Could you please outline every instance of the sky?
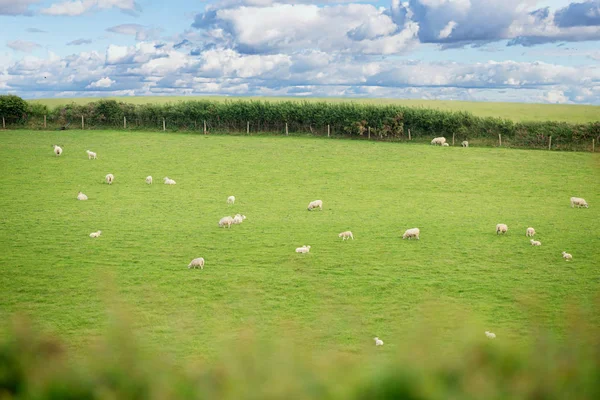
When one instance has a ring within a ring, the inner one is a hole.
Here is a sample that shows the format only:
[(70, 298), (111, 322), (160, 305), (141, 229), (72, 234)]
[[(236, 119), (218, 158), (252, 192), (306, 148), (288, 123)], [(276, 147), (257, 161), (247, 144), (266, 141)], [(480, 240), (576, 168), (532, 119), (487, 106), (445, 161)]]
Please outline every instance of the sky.
[(358, 97), (583, 104), (600, 104), (600, 0), (573, 2), (566, 0), (381, 0), (377, 1), (333, 0), (310, 1), (266, 0), (0, 0), (0, 94), (13, 93), (25, 98), (168, 95), (173, 96), (237, 96)]

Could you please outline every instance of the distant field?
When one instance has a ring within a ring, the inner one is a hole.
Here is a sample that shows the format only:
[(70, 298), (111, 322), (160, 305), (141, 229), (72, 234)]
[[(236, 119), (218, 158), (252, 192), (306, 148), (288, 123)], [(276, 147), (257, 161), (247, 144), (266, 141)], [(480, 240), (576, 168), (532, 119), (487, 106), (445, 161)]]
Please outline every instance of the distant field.
[[(597, 189), (598, 159), (597, 154), (452, 147), (290, 137), (239, 137), (135, 132), (95, 131), (40, 132), (19, 130), (1, 132), (0, 218), (0, 319), (5, 320), (10, 313), (23, 309), (76, 348), (90, 341), (106, 324), (106, 306), (118, 298), (134, 311), (137, 329), (148, 341), (177, 356), (208, 357), (216, 351), (222, 338), (234, 335), (248, 322), (279, 335), (283, 323), (306, 336), (308, 344), (355, 352), (377, 335), (384, 337), (390, 350), (422, 315), (420, 306), (428, 300), (442, 301), (445, 309), (434, 318), (443, 327), (456, 322), (455, 308), (474, 313), (482, 323), (471, 328), (481, 333), (486, 329), (514, 339), (527, 337), (530, 317), (559, 332), (564, 320), (563, 307), (570, 302), (589, 307), (599, 289), (600, 193)], [(248, 216), (244, 223), (225, 230), (216, 226), (220, 217), (237, 213)], [(536, 228), (542, 247), (532, 247), (524, 234), (528, 225)], [(590, 209), (571, 209), (568, 198), (574, 195), (588, 199)], [(420, 227), (421, 240), (401, 240), (405, 228)], [(191, 259), (202, 256), (207, 260), (204, 271), (185, 268)], [(522, 303), (539, 302), (539, 312), (533, 317), (522, 310)], [(306, 211), (309, 200), (323, 199), (324, 211)], [(506, 237), (493, 232), (500, 221), (510, 227)], [(53, 156), (51, 144), (59, 143), (66, 149), (61, 157)], [(313, 246), (309, 255), (296, 254), (293, 249), (305, 244)], [(337, 234), (352, 229), (356, 239), (343, 242)], [(563, 250), (573, 253), (574, 261), (568, 264), (560, 257)], [(107, 172), (117, 177), (113, 186), (102, 183)], [(177, 181), (175, 187), (161, 184), (165, 175)], [(87, 160), (86, 149), (98, 152), (98, 160)], [(78, 190), (88, 194), (89, 201), (76, 201)], [(234, 207), (225, 203), (229, 194), (238, 197)], [(102, 229), (102, 236), (92, 240), (87, 234)], [(155, 176), (153, 186), (143, 183), (147, 175)]]
[[(348, 101), (377, 104), (399, 104), (414, 107), (419, 107), (453, 111), (467, 111), (481, 117), (496, 117), (508, 119), (515, 121), (545, 121), (550, 120), (577, 123), (600, 121), (600, 106), (510, 103), (474, 102), (453, 101), (419, 100), (377, 99), (313, 98), (273, 98), (263, 97), (259, 98), (247, 97), (236, 98), (232, 97), (158, 97), (120, 97), (112, 99), (136, 104), (173, 102), (195, 100), (213, 100), (217, 101), (236, 100), (300, 101), (316, 101), (339, 102)], [(85, 104), (92, 101), (98, 100), (98, 98), (76, 98), (62, 99), (52, 99), (30, 100), (34, 102), (54, 106), (74, 102), (80, 104)]]

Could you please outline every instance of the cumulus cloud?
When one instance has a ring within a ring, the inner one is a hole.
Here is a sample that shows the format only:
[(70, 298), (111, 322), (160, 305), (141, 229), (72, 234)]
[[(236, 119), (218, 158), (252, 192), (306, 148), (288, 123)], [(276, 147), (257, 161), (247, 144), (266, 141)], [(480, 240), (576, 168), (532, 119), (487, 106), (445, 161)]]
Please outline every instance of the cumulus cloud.
[(76, 46), (80, 45), (91, 44), (92, 42), (92, 40), (88, 39), (77, 39), (66, 43), (66, 45), (71, 46)]
[(40, 2), (40, 0), (0, 0), (0, 15), (7, 15), (11, 16), (22, 15), (31, 15), (33, 14), (30, 8), (31, 5), (36, 4)]
[(112, 86), (112, 85), (116, 82), (108, 77), (104, 77), (90, 84), (85, 88), (108, 88)]
[(49, 7), (41, 10), (42, 14), (57, 16), (78, 16), (90, 12), (115, 8), (127, 13), (135, 15), (141, 12), (141, 8), (135, 0), (68, 0), (53, 4)]
[(14, 40), (16, 41), (11, 41), (7, 42), (6, 46), (16, 51), (26, 52), (29, 53), (36, 49), (41, 47), (40, 45), (34, 42), (23, 40)]
[(126, 35), (134, 36), (136, 40), (141, 41), (150, 40), (155, 38), (160, 34), (161, 29), (148, 27), (142, 25), (136, 24), (123, 24), (115, 26), (106, 29), (106, 31), (119, 34)]

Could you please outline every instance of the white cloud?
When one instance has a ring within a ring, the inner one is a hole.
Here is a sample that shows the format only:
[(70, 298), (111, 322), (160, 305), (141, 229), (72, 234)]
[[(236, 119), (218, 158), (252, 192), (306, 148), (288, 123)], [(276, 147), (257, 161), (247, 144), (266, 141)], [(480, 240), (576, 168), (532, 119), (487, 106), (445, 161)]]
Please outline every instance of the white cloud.
[(53, 4), (49, 7), (41, 10), (42, 14), (57, 16), (78, 16), (91, 11), (105, 10), (113, 8), (116, 8), (129, 13), (136, 13), (141, 10), (140, 6), (133, 0), (68, 0)]
[(41, 47), (40, 45), (34, 42), (23, 40), (16, 40), (12, 41), (8, 41), (6, 45), (10, 48), (16, 51), (18, 51), (30, 53), (36, 49)]
[(138, 24), (123, 24), (115, 26), (106, 29), (106, 31), (119, 34), (126, 35), (135, 36), (135, 39), (139, 41), (151, 40), (157, 38), (161, 30), (162, 29), (156, 28), (148, 27)]
[(104, 77), (90, 84), (85, 88), (108, 88), (112, 86), (112, 85), (116, 82), (108, 77)]
[(0, 15), (9, 15), (13, 16), (18, 15), (32, 15), (32, 11), (28, 8), (32, 5), (40, 2), (40, 0), (0, 0)]

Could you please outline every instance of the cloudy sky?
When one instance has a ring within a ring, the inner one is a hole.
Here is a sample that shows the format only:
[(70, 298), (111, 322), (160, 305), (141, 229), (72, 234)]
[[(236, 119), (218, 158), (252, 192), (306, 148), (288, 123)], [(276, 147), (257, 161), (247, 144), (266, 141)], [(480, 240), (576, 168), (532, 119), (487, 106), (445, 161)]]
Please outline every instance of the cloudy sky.
[(566, 0), (383, 0), (378, 1), (334, 0), (309, 1), (267, 0), (0, 0), (0, 93), (15, 93), (25, 98), (154, 95), (311, 96), (408, 98), (600, 104), (600, 0), (573, 2)]

